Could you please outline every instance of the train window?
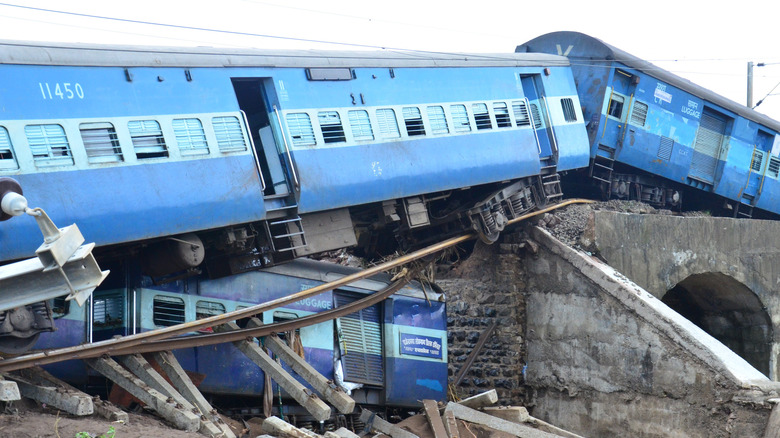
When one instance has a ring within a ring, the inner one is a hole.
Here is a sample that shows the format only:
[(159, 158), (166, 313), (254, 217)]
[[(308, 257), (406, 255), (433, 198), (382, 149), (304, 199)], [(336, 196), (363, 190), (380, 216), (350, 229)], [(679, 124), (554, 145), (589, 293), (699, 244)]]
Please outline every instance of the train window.
[(400, 138), (400, 132), (394, 109), (384, 108), (386, 109), (378, 109), (376, 113), (379, 130), (379, 134), (381, 138)]
[(622, 120), (623, 110), (624, 103), (625, 99), (623, 96), (616, 93), (612, 93), (610, 99), (607, 111), (607, 114), (612, 117)]
[(425, 135), (425, 128), (419, 108), (415, 107), (403, 107), (403, 116), (408, 136), (418, 136)]
[(25, 132), (36, 166), (42, 167), (73, 164), (73, 160), (69, 144), (63, 128), (58, 124), (50, 124), (48, 125), (29, 125), (25, 126)]
[(445, 134), (449, 133), (449, 130), (444, 110), (442, 106), (428, 106), (427, 109), (428, 116), (431, 126), (431, 131), (433, 135), (441, 134)]
[(287, 127), (292, 140), (293, 146), (309, 146), (317, 144), (315, 138), (311, 121), (307, 113), (291, 113), (286, 115)]
[(13, 149), (8, 132), (5, 127), (0, 127), (0, 170), (13, 170), (18, 169), (18, 165), (14, 156)]
[(453, 128), (455, 132), (471, 132), (471, 127), (470, 122), (466, 106), (461, 104), (451, 105), (450, 110), (453, 120)]
[(201, 319), (222, 314), (225, 313), (225, 307), (222, 303), (207, 301), (200, 300), (196, 302), (196, 319)]
[(223, 117), (216, 117), (212, 119), (212, 126), (214, 130), (218, 147), (221, 152), (232, 152), (245, 151), (247, 147), (245, 140), (244, 133), (238, 118), (233, 116), (227, 116)]
[(140, 121), (132, 121), (128, 122), (128, 128), (137, 158), (140, 159), (168, 157), (168, 152), (162, 131), (159, 123), (154, 120), (142, 120)]
[(120, 147), (116, 131), (112, 123), (83, 123), (79, 125), (80, 132), (87, 156), (90, 163), (102, 163), (119, 162), (123, 161), (123, 156)]
[(521, 101), (513, 101), (512, 104), (512, 108), (516, 123), (516, 127), (530, 126), (530, 120), (529, 116), (528, 109), (525, 102)]
[(64, 296), (54, 298), (50, 301), (50, 305), (52, 310), (53, 318), (56, 319), (61, 318), (65, 316), (69, 313), (71, 301), (66, 300), (67, 295), (62, 295)]
[(324, 144), (331, 143), (346, 142), (346, 139), (343, 127), (339, 113), (335, 111), (327, 111), (318, 113), (318, 118), (323, 137)]
[(777, 179), (780, 175), (780, 158), (771, 155), (770, 160), (768, 166), (768, 173)]
[(105, 295), (93, 296), (93, 324), (97, 327), (112, 325), (121, 325), (124, 319), (124, 296), (120, 293)]
[(196, 118), (190, 118), (188, 119), (173, 119), (172, 124), (178, 147), (182, 155), (187, 155), (208, 154), (209, 150), (203, 126), (200, 120)]
[(574, 106), (572, 98), (562, 98), (561, 101), (561, 105), (563, 112), (564, 118), (566, 122), (576, 122), (577, 120), (576, 112)]
[(474, 115), (476, 126), (478, 130), (492, 129), (492, 123), (488, 111), (487, 105), (483, 103), (476, 103), (472, 104), (472, 108)]
[(532, 102), (530, 105), (531, 114), (533, 121), (534, 128), (537, 129), (541, 128), (543, 126), (543, 122), (540, 110), (538, 104)]
[(511, 120), (509, 114), (508, 108), (506, 103), (502, 102), (494, 102), (493, 106), (496, 122), (498, 128), (511, 127)]
[(363, 140), (373, 140), (374, 136), (368, 113), (366, 110), (354, 110), (348, 112), (349, 121), (352, 132), (353, 138), (358, 141)]
[(153, 298), (153, 323), (158, 326), (172, 326), (185, 322), (185, 303), (181, 298), (158, 295)]
[(644, 126), (646, 121), (648, 109), (648, 105), (639, 101), (635, 101), (632, 112), (630, 122), (631, 124), (642, 127)]
[(754, 149), (751, 161), (751, 170), (754, 172), (761, 172), (762, 164), (763, 162), (764, 152), (759, 149)]

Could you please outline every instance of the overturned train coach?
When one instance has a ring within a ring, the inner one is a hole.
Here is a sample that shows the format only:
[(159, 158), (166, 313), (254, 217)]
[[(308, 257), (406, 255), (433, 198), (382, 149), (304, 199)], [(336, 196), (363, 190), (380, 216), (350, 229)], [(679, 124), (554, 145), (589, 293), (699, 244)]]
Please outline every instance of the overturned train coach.
[[(100, 248), (113, 247), (115, 254), (135, 254), (150, 261), (149, 274), (161, 276), (202, 264), (213, 276), (227, 275), (326, 250), (360, 244), (369, 253), (387, 241), (403, 240), (409, 246), (425, 239), (415, 230), (436, 228), (435, 236), (474, 228), (489, 241), (509, 218), (560, 195), (556, 172), (587, 166), (587, 142), (580, 106), (566, 57), (538, 54), (461, 55), (382, 52), (282, 52), (249, 50), (118, 47), (4, 42), (0, 46), (0, 72), (3, 103), (0, 115), (0, 176), (16, 179), (28, 198), (60, 223), (75, 223)], [(0, 262), (26, 257), (38, 246), (39, 234), (32, 221), (10, 220), (0, 226)], [(192, 245), (206, 250), (190, 254)]]
[[(297, 329), (305, 360), (326, 377), (349, 389), (357, 403), (381, 406), (415, 406), (421, 398), (445, 399), (447, 386), (447, 343), (445, 299), (443, 292), (412, 282), (384, 301), (343, 317)], [(69, 346), (162, 328), (255, 305), (342, 278), (358, 270), (335, 264), (301, 259), (286, 264), (213, 280), (202, 277), (193, 277), (155, 286), (150, 278), (138, 274), (139, 266), (112, 265), (112, 276), (93, 294), (91, 306), (78, 306), (71, 302), (56, 299), (53, 305), (58, 331), (41, 335), (35, 348), (45, 349)], [(205, 376), (199, 390), (212, 395), (253, 396), (263, 395), (265, 373), (231, 343), (182, 349), (173, 351), (185, 370)], [(264, 324), (287, 321), (340, 307), (387, 287), (391, 276), (382, 274), (257, 315)], [(101, 379), (81, 361), (67, 361), (47, 366), (51, 372), (72, 383), (81, 386), (92, 385)], [(284, 401), (285, 414), (295, 414), (294, 402)], [(279, 390), (275, 382), (272, 389), (276, 400)]]
[(778, 142), (779, 122), (636, 57), (598, 39), (578, 32), (555, 32), (538, 37), (517, 47), (515, 51), (565, 55), (569, 58), (586, 120), (590, 146), (589, 175), (599, 183), (605, 195), (639, 200), (663, 207), (680, 207), (683, 192), (687, 193), (686, 202), (704, 200), (693, 206), (717, 212), (724, 206), (734, 216), (751, 217), (755, 209), (775, 214), (780, 213), (780, 146)]

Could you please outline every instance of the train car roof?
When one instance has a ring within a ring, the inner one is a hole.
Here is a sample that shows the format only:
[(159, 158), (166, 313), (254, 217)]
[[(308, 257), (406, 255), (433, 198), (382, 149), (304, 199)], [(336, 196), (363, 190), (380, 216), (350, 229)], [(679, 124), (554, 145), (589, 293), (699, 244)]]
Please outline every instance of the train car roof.
[(81, 66), (148, 67), (299, 67), (303, 68), (350, 67), (476, 67), (483, 66), (506, 67), (547, 66), (569, 66), (569, 60), (564, 57), (539, 53), (531, 54), (503, 53), (498, 54), (484, 53), (444, 53), (388, 50), (380, 51), (273, 50), (197, 47), (167, 47), (36, 42), (0, 40), (0, 64)]
[(570, 54), (569, 57), (575, 59), (588, 59), (596, 66), (600, 60), (605, 66), (614, 61), (619, 62), (631, 68), (635, 69), (705, 100), (729, 110), (743, 117), (780, 132), (780, 122), (723, 96), (628, 53), (599, 39), (580, 32), (562, 31), (542, 35), (516, 47), (516, 53), (534, 53), (540, 50), (539, 46), (544, 45), (548, 47), (550, 43), (558, 43), (564, 51), (563, 43), (577, 42), (577, 46), (573, 51), (578, 55)]

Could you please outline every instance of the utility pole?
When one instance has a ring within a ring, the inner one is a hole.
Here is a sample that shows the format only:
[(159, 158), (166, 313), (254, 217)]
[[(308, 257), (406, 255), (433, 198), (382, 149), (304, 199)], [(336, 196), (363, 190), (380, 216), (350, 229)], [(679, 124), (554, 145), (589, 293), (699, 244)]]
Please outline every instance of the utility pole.
[(747, 108), (753, 108), (753, 70), (754, 64), (751, 60), (747, 64)]

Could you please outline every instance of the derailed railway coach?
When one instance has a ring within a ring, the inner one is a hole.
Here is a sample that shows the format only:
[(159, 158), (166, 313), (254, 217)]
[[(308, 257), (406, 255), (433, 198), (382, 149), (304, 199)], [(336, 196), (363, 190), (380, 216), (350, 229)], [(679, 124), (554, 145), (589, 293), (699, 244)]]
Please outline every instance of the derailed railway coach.
[(518, 46), (515, 52), (560, 54), (569, 57), (586, 121), (590, 145), (589, 174), (600, 186), (605, 196), (640, 200), (660, 207), (677, 208), (686, 198), (686, 203), (696, 200), (695, 207), (720, 212), (722, 207), (735, 217), (750, 217), (756, 212), (780, 213), (780, 146), (777, 141), (780, 123), (766, 116), (673, 74), (598, 39), (578, 32), (554, 32), (536, 38)]
[[(358, 404), (380, 406), (415, 406), (420, 398), (447, 399), (447, 342), (445, 296), (438, 288), (413, 281), (382, 301), (342, 317), (299, 328), (294, 333), (282, 333), (291, 346), (298, 345), (304, 359), (320, 373), (346, 389)], [(299, 259), (278, 266), (211, 280), (202, 275), (158, 285), (139, 273), (140, 267), (132, 264), (111, 266), (112, 273), (121, 274), (107, 280), (93, 295), (92, 310), (58, 299), (54, 306), (57, 332), (41, 334), (35, 349), (46, 349), (71, 346), (163, 328), (259, 304), (345, 277), (359, 270), (330, 263), (304, 259)], [(184, 369), (203, 377), (198, 389), (211, 396), (249, 397), (257, 404), (266, 389), (274, 395), (274, 406), (278, 408), (277, 396), (282, 395), (285, 415), (307, 415), (273, 383), (273, 388), (265, 388), (264, 372), (229, 341), (223, 344), (175, 349), (174, 353)], [(285, 322), (342, 307), (385, 288), (391, 283), (391, 275), (380, 274), (256, 315), (264, 325)], [(84, 362), (73, 360), (46, 366), (50, 372), (78, 386), (104, 386), (101, 376), (88, 369)], [(186, 335), (196, 337), (211, 333), (211, 329)], [(234, 399), (224, 405), (240, 404)]]
[[(416, 230), (435, 227), (439, 235), (475, 228), (487, 240), (494, 239), (506, 219), (559, 195), (556, 173), (587, 164), (587, 146), (583, 121), (567, 58), (538, 54), (473, 55), (383, 52), (306, 52), (181, 48), (121, 47), (0, 42), (0, 72), (3, 104), (0, 113), (0, 176), (16, 179), (27, 197), (61, 223), (75, 223), (100, 248), (113, 247), (151, 260), (149, 273), (159, 277), (201, 265), (217, 277), (327, 250), (360, 244), (369, 252), (390, 239), (418, 245)], [(27, 256), (37, 248), (39, 232), (31, 221), (9, 220), (0, 226), (0, 262)], [(191, 255), (191, 246), (206, 249)]]

